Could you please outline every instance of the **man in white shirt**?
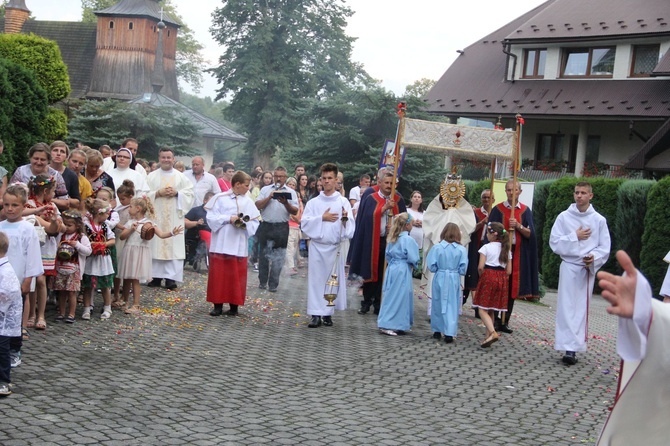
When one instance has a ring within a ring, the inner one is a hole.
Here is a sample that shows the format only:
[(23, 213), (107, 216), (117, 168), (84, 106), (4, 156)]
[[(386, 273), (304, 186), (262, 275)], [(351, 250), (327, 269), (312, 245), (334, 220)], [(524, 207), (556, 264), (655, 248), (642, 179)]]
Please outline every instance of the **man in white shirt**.
[(205, 195), (209, 192), (216, 194), (220, 193), (221, 189), (216, 178), (211, 174), (204, 171), (204, 161), (202, 157), (197, 156), (192, 159), (192, 169), (184, 172), (184, 174), (192, 183), (194, 187), (195, 200), (192, 207), (203, 205)]
[(360, 201), (362, 191), (364, 191), (370, 186), (371, 182), (370, 175), (365, 174), (360, 177), (359, 182), (359, 186), (356, 186), (351, 189), (349, 195), (349, 201), (352, 208), (356, 203)]

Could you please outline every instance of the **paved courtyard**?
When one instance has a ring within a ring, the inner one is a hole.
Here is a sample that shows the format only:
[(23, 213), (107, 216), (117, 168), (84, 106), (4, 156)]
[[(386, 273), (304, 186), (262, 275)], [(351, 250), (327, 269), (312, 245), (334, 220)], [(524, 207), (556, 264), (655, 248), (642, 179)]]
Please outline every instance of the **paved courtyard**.
[(174, 292), (143, 287), (143, 315), (127, 316), (117, 310), (109, 321), (78, 321), (72, 326), (53, 322), (54, 308), (48, 307), (48, 331), (31, 331), (32, 338), (24, 344), (23, 365), (13, 370), (14, 394), (0, 401), (0, 445), (94, 444), (111, 445), (254, 445), (258, 444), (345, 445), (593, 445), (614, 399), (619, 361), (615, 350), (616, 320), (604, 312), (605, 302), (596, 295), (589, 316), (589, 352), (578, 355), (580, 362), (571, 368), (560, 363), (561, 354), (553, 350), (555, 294), (549, 293), (541, 304), (518, 303), (510, 326), (516, 330), (489, 349), (479, 348), (484, 329), (468, 308), (460, 318), (459, 336), (451, 346), (431, 339), (425, 299), (415, 299), (415, 326), (408, 336), (390, 337), (378, 334), (374, 315), (357, 315), (358, 302), (355, 287), (349, 289), (349, 310), (336, 314), (333, 327), (308, 328), (306, 310), (306, 269), (294, 277), (283, 276), (277, 294), (257, 289), (257, 275), (249, 270), (248, 300), (239, 317), (210, 317), (205, 295), (207, 276), (187, 270), (184, 285)]

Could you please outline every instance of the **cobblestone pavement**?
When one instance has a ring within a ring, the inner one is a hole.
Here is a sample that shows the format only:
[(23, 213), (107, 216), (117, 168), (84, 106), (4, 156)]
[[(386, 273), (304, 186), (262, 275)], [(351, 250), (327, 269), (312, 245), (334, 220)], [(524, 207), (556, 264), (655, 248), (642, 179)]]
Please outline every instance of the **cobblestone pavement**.
[[(561, 353), (553, 350), (555, 294), (547, 294), (542, 304), (518, 303), (510, 326), (516, 330), (488, 349), (479, 348), (484, 329), (468, 308), (460, 318), (458, 339), (450, 345), (432, 339), (426, 315), (426, 299), (416, 299), (414, 329), (406, 336), (390, 337), (379, 334), (374, 315), (357, 315), (359, 299), (354, 286), (349, 289), (349, 310), (335, 314), (333, 327), (307, 328), (305, 269), (295, 276), (282, 277), (277, 294), (257, 289), (257, 275), (249, 270), (248, 304), (240, 309), (241, 317), (211, 317), (205, 299), (206, 275), (187, 272), (184, 285), (174, 292), (142, 287), (144, 314), (129, 317), (116, 310), (110, 320), (77, 321), (73, 326), (54, 322), (54, 309), (49, 305), (47, 332), (31, 331), (32, 338), (24, 344), (23, 365), (13, 370), (14, 394), (0, 401), (0, 442), (3, 446), (40, 444), (165, 445), (251, 445), (262, 444), (347, 445), (573, 445), (594, 443), (615, 393), (619, 361), (615, 351), (616, 320), (604, 312), (606, 304), (600, 297), (594, 298), (589, 317), (589, 352), (578, 355), (580, 363), (571, 367), (561, 364)], [(102, 303), (98, 295), (96, 313)]]

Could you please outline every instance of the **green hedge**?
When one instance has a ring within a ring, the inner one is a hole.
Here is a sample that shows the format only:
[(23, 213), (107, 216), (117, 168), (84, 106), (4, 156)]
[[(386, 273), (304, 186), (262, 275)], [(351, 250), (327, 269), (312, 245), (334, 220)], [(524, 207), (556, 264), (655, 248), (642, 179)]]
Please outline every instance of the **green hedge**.
[(44, 140), (42, 124), (47, 114), (47, 97), (45, 91), (38, 83), (34, 72), (6, 59), (0, 58), (0, 136), (3, 140), (5, 148), (0, 160), (0, 164), (11, 173), (16, 167), (27, 163), (27, 150), (36, 143)]
[[(542, 272), (546, 285), (551, 288), (557, 288), (561, 258), (552, 252), (548, 245), (552, 227), (558, 215), (574, 202), (573, 194), (575, 185), (581, 181), (588, 181), (593, 189), (594, 197), (591, 202), (595, 210), (605, 217), (608, 222), (611, 238), (612, 236), (612, 224), (615, 220), (617, 209), (617, 190), (625, 180), (617, 179), (592, 178), (588, 179), (565, 177), (554, 182), (551, 186), (546, 206), (545, 219), (542, 230), (545, 249), (543, 251)], [(614, 251), (611, 252), (610, 259), (604, 266), (602, 270), (616, 272), (614, 257)]]
[(481, 198), (481, 193), (486, 189), (490, 189), (491, 183), (490, 179), (486, 179), (474, 183), (466, 198), (472, 206), (478, 207), (482, 207)]
[[(670, 177), (665, 177), (652, 186), (647, 196), (647, 210), (644, 220), (644, 231), (642, 239), (642, 247), (640, 255), (640, 269), (652, 285), (654, 294), (658, 295), (663, 280), (668, 267), (667, 263), (662, 260), (670, 249), (670, 205)], [(640, 223), (636, 219), (629, 223), (631, 228)]]
[(42, 124), (44, 129), (45, 139), (48, 141), (65, 140), (68, 134), (68, 120), (66, 114), (60, 109), (49, 107), (48, 113)]
[(533, 205), (532, 212), (536, 233), (538, 252), (539, 269), (542, 271), (542, 265), (544, 246), (545, 248), (543, 230), (545, 219), (547, 202), (551, 185), (557, 180), (553, 179), (536, 182), (533, 197)]
[(49, 105), (67, 97), (71, 92), (67, 67), (63, 61), (58, 44), (53, 41), (32, 34), (28, 35), (22, 34), (0, 34), (0, 58), (6, 58), (34, 72), (40, 85), (46, 90)]
[[(641, 224), (646, 213), (647, 209), (647, 195), (655, 182), (650, 180), (630, 180), (623, 183), (617, 192), (617, 209), (613, 227), (610, 228), (613, 236), (612, 251), (625, 250), (629, 255), (636, 266), (640, 266), (640, 255), (642, 248), (642, 239), (645, 226)], [(616, 271), (621, 272), (619, 267)]]

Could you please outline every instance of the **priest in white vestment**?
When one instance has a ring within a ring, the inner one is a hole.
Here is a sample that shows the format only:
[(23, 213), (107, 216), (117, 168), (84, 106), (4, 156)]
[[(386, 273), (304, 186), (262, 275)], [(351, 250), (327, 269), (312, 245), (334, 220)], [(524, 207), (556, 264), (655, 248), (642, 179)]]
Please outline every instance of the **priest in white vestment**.
[(596, 444), (603, 446), (630, 445), (663, 446), (668, 444), (667, 418), (670, 411), (670, 387), (667, 382), (670, 371), (670, 306), (652, 298), (651, 288), (647, 280), (634, 266), (629, 256), (622, 250), (615, 255), (625, 273), (621, 277), (605, 272), (598, 273), (599, 285), (603, 290), (602, 295), (611, 305), (606, 311), (620, 317), (617, 350), (623, 360), (615, 402)]
[[(158, 227), (165, 228), (173, 228), (177, 226), (184, 226), (184, 216), (191, 209), (194, 198), (193, 184), (184, 174), (173, 168), (174, 156), (172, 149), (164, 148), (159, 150), (159, 158), (160, 168), (148, 175), (147, 180), (150, 190), (148, 196), (153, 201), (156, 215), (155, 222)], [(152, 243), (152, 280), (148, 286), (156, 287), (161, 285), (163, 279), (165, 279), (165, 288), (172, 290), (177, 288), (176, 282), (183, 282), (183, 265), (185, 257), (185, 246), (184, 233), (167, 239), (153, 238)]]
[[(341, 246), (342, 242), (353, 237), (355, 229), (355, 222), (351, 214), (351, 207), (349, 201), (335, 190), (338, 170), (337, 166), (332, 163), (327, 163), (321, 166), (321, 182), (324, 190), (316, 197), (308, 201), (303, 212), (301, 223), (301, 229), (310, 240), (308, 262), (308, 293), (307, 312), (312, 318), (308, 326), (313, 329), (322, 325), (333, 326), (332, 317), (335, 309), (345, 311), (347, 304), (346, 277), (345, 272), (345, 261), (347, 253)], [(334, 306), (327, 306), (328, 302), (324, 298), (327, 283), (333, 272), (337, 275), (338, 288)]]
[(424, 234), (423, 251), (423, 278), (421, 282), (421, 289), (428, 299), (427, 314), (430, 318), (432, 309), (432, 285), (434, 273), (430, 272), (427, 267), (426, 258), (432, 247), (440, 243), (442, 231), (447, 223), (455, 223), (461, 231), (461, 245), (467, 249), (470, 242), (470, 236), (475, 230), (477, 221), (472, 206), (463, 198), (465, 187), (460, 176), (450, 174), (441, 185), (440, 192), (431, 202), (423, 215), (423, 221), (422, 225)]
[(574, 193), (575, 202), (558, 216), (552, 228), (549, 243), (552, 250), (561, 257), (556, 318), (555, 349), (566, 351), (562, 361), (570, 366), (577, 362), (576, 352), (584, 352), (587, 348), (588, 312), (589, 304), (595, 281), (596, 272), (606, 263), (609, 257), (611, 243), (606, 219), (594, 210), (590, 202), (593, 196), (592, 189), (588, 182), (580, 182), (575, 186)]

